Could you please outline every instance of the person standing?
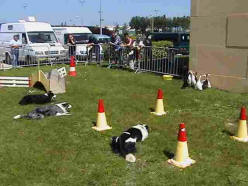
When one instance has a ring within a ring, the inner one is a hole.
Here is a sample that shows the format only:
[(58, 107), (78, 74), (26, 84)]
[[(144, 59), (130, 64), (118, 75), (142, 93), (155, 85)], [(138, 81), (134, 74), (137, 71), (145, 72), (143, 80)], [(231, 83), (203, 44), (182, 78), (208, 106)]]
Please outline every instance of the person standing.
[(76, 52), (76, 43), (73, 35), (71, 34), (69, 34), (68, 38), (67, 45), (69, 45), (69, 54), (70, 58), (71, 56), (75, 56)]
[(137, 62), (140, 58), (141, 49), (145, 46), (143, 42), (140, 37), (137, 37), (135, 41), (134, 39), (133, 46), (135, 53), (135, 58)]
[(143, 42), (144, 46), (145, 46), (144, 51), (145, 62), (152, 62), (152, 44), (151, 35), (148, 34), (148, 32), (145, 36), (145, 38)]
[(99, 63), (101, 58), (100, 53), (101, 47), (98, 41), (94, 36), (90, 36), (89, 39), (87, 46), (88, 50), (89, 57), (88, 55), (89, 61), (93, 60), (92, 59), (92, 54), (95, 53), (96, 58), (96, 62)]
[(113, 32), (111, 36), (110, 44), (114, 46), (115, 51), (118, 51), (122, 48), (120, 46), (122, 43), (120, 36), (115, 32)]
[(11, 51), (12, 59), (12, 66), (15, 68), (17, 68), (19, 55), (19, 48), (20, 48), (22, 44), (20, 40), (19, 39), (19, 35), (14, 35), (12, 40), (10, 42)]
[(110, 38), (110, 43), (109, 43), (111, 47), (110, 48), (110, 53), (114, 54), (112, 55), (114, 56), (111, 56), (113, 60), (112, 62), (113, 64), (122, 63), (122, 46), (121, 48), (122, 41), (120, 37), (116, 32), (112, 32), (111, 39)]
[(136, 55), (135, 50), (136, 52), (134, 45), (133, 47), (134, 41), (131, 37), (130, 37), (128, 33), (125, 33), (124, 36), (124, 44), (123, 42), (122, 47), (125, 47), (127, 52), (127, 62), (132, 70), (134, 70), (135, 66), (134, 68), (135, 63), (134, 65), (135, 61), (135, 53)]

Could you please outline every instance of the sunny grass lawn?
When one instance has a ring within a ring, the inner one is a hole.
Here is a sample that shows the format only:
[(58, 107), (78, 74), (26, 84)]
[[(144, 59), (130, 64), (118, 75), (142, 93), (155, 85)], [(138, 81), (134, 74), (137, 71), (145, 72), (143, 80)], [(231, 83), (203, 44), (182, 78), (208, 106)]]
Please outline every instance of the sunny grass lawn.
[[(67, 186), (78, 185), (119, 185), (235, 185), (248, 185), (248, 144), (239, 143), (231, 140), (227, 133), (235, 131), (241, 105), (248, 105), (248, 94), (235, 94), (212, 89), (203, 92), (199, 92), (191, 89), (180, 90), (181, 81), (177, 80), (169, 81), (163, 81), (161, 77), (151, 74), (136, 74), (125, 71), (102, 68), (94, 66), (81, 66), (77, 68), (78, 77), (67, 78), (67, 90), (66, 94), (57, 95), (57, 101), (69, 101), (72, 105), (72, 116), (46, 118), (40, 121), (22, 120), (12, 120), (13, 115), (29, 112), (36, 105), (18, 106), (18, 101), (28, 92), (29, 88), (0, 88), (0, 125), (0, 185), (20, 185), (30, 186), (63, 185)], [(138, 143), (137, 163), (131, 164), (111, 152), (109, 144), (111, 136), (118, 135), (124, 130), (139, 122), (148, 123), (152, 130), (148, 139), (142, 143)], [(183, 170), (173, 167), (167, 163), (168, 156), (175, 152), (178, 126), (179, 122), (185, 122), (188, 135), (188, 143), (190, 156), (198, 162), (191, 167)], [(97, 103), (98, 98), (104, 99), (107, 118), (109, 123), (114, 129), (100, 133), (90, 129), (96, 119)], [(169, 112), (166, 117), (156, 117), (150, 114), (150, 109), (155, 106), (156, 93), (158, 88), (163, 88), (165, 95), (165, 102), (166, 108)], [(0, 75), (27, 76), (38, 68), (23, 68), (23, 69), (0, 72)], [(40, 68), (48, 72), (51, 67), (45, 66)]]

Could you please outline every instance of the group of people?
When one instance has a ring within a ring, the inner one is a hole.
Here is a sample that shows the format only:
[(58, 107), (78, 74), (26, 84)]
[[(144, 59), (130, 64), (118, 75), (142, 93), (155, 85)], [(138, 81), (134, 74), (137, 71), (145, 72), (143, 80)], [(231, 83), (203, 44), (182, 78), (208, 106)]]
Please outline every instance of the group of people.
[[(100, 61), (100, 46), (98, 41), (94, 37), (90, 36), (87, 44), (88, 56), (89, 61), (91, 58), (92, 60), (92, 54), (95, 53), (96, 57), (96, 61)], [(67, 45), (69, 45), (69, 56), (75, 56), (76, 54), (76, 41), (73, 35), (74, 34), (69, 34), (68, 38)]]
[(143, 47), (144, 50), (144, 54), (146, 58), (148, 58), (152, 56), (152, 52), (151, 48), (152, 44), (151, 38), (147, 33), (143, 39), (142, 39), (139, 37), (138, 36), (135, 40), (130, 37), (128, 33), (125, 33), (122, 41), (121, 38), (116, 32), (113, 32), (111, 38), (110, 44), (114, 50), (111, 52), (114, 52), (115, 53), (112, 64), (113, 63), (122, 63), (122, 59), (123, 51), (124, 49), (128, 51), (128, 62), (131, 68), (134, 68), (134, 63), (135, 59), (137, 61), (140, 57), (140, 52)]
[[(115, 49), (112, 52), (116, 53), (117, 58), (115, 59), (116, 63), (119, 59), (120, 61), (121, 51), (125, 48), (126, 48), (130, 51), (129, 56), (130, 59), (138, 59), (139, 57), (140, 52), (141, 48), (146, 47), (144, 51), (145, 51), (145, 56), (151, 56), (151, 52), (152, 52), (150, 47), (152, 46), (151, 37), (150, 39), (148, 35), (147, 34), (143, 40), (142, 41), (139, 37), (135, 40), (130, 37), (128, 33), (124, 33), (123, 41), (121, 38), (116, 32), (113, 32), (111, 36), (110, 45)], [(14, 68), (16, 68), (18, 64), (19, 53), (19, 49), (22, 45), (22, 43), (20, 39), (19, 40), (19, 35), (14, 35), (13, 38), (10, 43), (11, 50), (12, 64)], [(89, 59), (92, 59), (92, 54), (95, 53), (96, 57), (96, 61), (100, 61), (100, 46), (98, 40), (93, 37), (91, 35), (87, 44), (88, 56)], [(75, 40), (73, 35), (71, 33), (68, 37), (67, 45), (68, 43), (69, 47), (69, 56), (75, 56), (76, 54), (76, 40)]]

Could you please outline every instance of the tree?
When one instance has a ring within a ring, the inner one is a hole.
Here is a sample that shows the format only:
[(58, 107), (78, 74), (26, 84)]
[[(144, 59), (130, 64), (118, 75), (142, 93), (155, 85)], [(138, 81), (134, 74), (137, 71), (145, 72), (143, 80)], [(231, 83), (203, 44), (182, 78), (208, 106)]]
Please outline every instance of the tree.
[(145, 32), (149, 25), (149, 19), (147, 17), (135, 16), (136, 17), (132, 17), (130, 22), (129, 24), (132, 29), (135, 29), (136, 32), (141, 31), (143, 33)]
[(146, 17), (142, 17), (140, 20), (140, 30), (142, 34), (146, 32), (146, 30), (148, 27), (150, 22), (148, 18)]
[(166, 20), (166, 16), (165, 15), (163, 16), (158, 16), (154, 18), (154, 26), (155, 30), (159, 31), (157, 30), (162, 29), (163, 30), (166, 26), (166, 22), (167, 22)]
[(158, 16), (150, 18), (146, 17), (136, 16), (131, 18), (129, 25), (130, 25), (132, 29), (135, 29), (136, 33), (140, 31), (143, 33), (145, 33), (146, 29), (152, 24), (152, 20), (154, 20), (154, 27), (155, 31), (160, 31), (158, 30), (162, 29), (162, 31), (172, 31), (174, 27), (175, 28), (180, 28), (184, 30), (185, 30), (189, 29), (190, 25), (190, 16), (176, 17), (170, 18), (172, 17), (167, 18), (166, 15), (162, 15), (164, 16)]
[(132, 29), (139, 30), (140, 28), (141, 22), (140, 24), (141, 17), (137, 16), (133, 17), (132, 16), (130, 23), (129, 24)]

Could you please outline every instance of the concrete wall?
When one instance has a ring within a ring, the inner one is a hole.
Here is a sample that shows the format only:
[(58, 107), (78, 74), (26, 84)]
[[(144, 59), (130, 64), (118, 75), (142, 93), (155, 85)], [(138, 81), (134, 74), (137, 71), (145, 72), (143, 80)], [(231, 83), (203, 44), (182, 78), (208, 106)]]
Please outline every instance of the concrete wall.
[(191, 0), (191, 20), (190, 63), (190, 69), (191, 69), (200, 73), (211, 73), (210, 79), (213, 86), (220, 89), (228, 90), (234, 92), (248, 92), (248, 17), (248, 0)]

